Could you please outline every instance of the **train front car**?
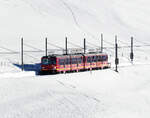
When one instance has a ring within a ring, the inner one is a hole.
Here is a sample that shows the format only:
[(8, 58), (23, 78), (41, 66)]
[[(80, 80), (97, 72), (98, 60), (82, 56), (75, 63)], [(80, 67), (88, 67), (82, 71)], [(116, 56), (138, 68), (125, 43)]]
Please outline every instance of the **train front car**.
[(43, 56), (41, 59), (41, 73), (44, 74), (53, 74), (57, 72), (56, 67), (56, 57), (54, 56)]

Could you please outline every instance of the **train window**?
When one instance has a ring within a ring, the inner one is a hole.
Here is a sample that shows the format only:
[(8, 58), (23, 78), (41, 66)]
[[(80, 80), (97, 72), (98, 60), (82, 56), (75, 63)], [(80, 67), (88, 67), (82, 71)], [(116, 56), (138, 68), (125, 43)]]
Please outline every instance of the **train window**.
[(98, 56), (98, 61), (102, 61), (102, 56)]
[(70, 58), (66, 58), (65, 60), (65, 64), (68, 64), (66, 65), (70, 64)]
[(71, 58), (71, 62), (73, 65), (74, 62), (74, 58)]
[(91, 57), (87, 57), (87, 63), (91, 63)]
[(93, 56), (93, 60), (91, 61), (96, 62), (97, 61), (97, 57), (95, 56)]
[(97, 62), (99, 57), (97, 56), (96, 56), (96, 60)]
[(59, 59), (59, 65), (64, 65), (64, 59)]
[(55, 65), (56, 63), (56, 58), (50, 58), (49, 62), (50, 60), (50, 64), (51, 64)]
[(97, 56), (97, 61), (99, 61), (99, 56)]
[(72, 58), (72, 64), (76, 64), (77, 62), (77, 58)]
[(103, 61), (107, 61), (108, 57), (105, 55), (106, 56), (102, 56)]
[(68, 59), (66, 58), (65, 60), (64, 58), (65, 64), (68, 64)]
[(82, 63), (82, 57), (80, 57), (80, 63)]
[(70, 58), (68, 58), (68, 64), (72, 63), (71, 62)]
[(94, 56), (91, 57), (91, 62), (94, 62)]
[(80, 57), (81, 58), (77, 58), (77, 62), (80, 63), (82, 63), (82, 58)]
[(102, 56), (102, 60), (105, 61), (105, 56)]
[(77, 58), (74, 58), (74, 64), (78, 63), (77, 62)]

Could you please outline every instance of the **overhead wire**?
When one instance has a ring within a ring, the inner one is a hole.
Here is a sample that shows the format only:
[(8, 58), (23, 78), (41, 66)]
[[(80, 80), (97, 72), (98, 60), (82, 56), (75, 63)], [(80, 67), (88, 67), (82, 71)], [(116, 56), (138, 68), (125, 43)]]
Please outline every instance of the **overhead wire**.
[(25, 55), (32, 58), (36, 60), (39, 60), (39, 58), (37, 58), (28, 54), (24, 53), (24, 55)]
[(47, 44), (51, 45), (51, 46), (61, 49), (65, 49), (61, 47), (54, 44), (48, 42)]
[(99, 47), (101, 46), (98, 46), (87, 41), (87, 43), (94, 46), (95, 47), (101, 48)]
[(81, 48), (84, 48), (80, 46), (69, 41), (68, 42), (68, 43), (74, 46)]
[[(12, 54), (16, 54), (20, 52), (18, 52), (8, 48), (2, 47), (0, 47), (0, 48), (5, 50), (10, 52), (4, 52), (6, 53)], [(1, 52), (0, 53), (5, 53), (3, 52)]]
[(24, 43), (24, 45), (31, 48), (39, 51), (44, 51), (40, 49), (32, 46), (28, 44)]
[(148, 44), (149, 46), (150, 44), (142, 41), (140, 41), (136, 39), (134, 39), (135, 41), (146, 45)]

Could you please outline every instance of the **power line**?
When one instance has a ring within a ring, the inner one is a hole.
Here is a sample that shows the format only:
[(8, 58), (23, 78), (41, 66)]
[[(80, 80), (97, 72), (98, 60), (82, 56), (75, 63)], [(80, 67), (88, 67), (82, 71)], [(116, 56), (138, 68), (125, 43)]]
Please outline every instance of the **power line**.
[(68, 42), (68, 43), (74, 46), (81, 48), (84, 48), (76, 44), (72, 43), (69, 41)]
[(94, 46), (95, 47), (101, 48), (99, 47), (101, 46), (98, 46), (87, 41), (87, 43)]
[(123, 41), (119, 40), (118, 41), (126, 45), (130, 45), (129, 44)]
[(135, 41), (140, 43), (144, 44), (148, 45), (146, 44), (150, 45), (150, 44), (142, 41), (140, 41), (136, 39), (134, 39)]
[(115, 46), (114, 45), (114, 44), (110, 42), (103, 40), (103, 42), (107, 43), (107, 44)]
[(2, 55), (7, 54), (19, 54), (19, 52), (0, 52), (0, 54), (4, 54)]
[(39, 60), (39, 58), (37, 58), (28, 54), (24, 53), (26, 54), (23, 54), (34, 59)]
[(43, 51), (43, 50), (36, 48), (28, 44), (24, 43), (24, 45), (31, 48), (36, 50)]
[(0, 47), (2, 49), (9, 51), (9, 53), (19, 53), (15, 51), (4, 47)]
[(42, 51), (33, 51), (27, 50), (23, 52), (32, 52), (34, 53), (45, 52), (41, 50)]
[(65, 49), (61, 47), (54, 44), (48, 42), (47, 44), (52, 45), (50, 46), (56, 47), (61, 49)]

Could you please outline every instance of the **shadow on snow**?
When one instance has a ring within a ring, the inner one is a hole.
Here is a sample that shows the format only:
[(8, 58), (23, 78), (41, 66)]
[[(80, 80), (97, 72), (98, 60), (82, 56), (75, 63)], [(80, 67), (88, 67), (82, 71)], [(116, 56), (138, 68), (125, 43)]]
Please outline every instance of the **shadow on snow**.
[[(40, 67), (41, 69), (41, 64), (39, 63), (35, 63), (37, 64), (24, 64), (23, 68), (25, 72), (26, 71), (34, 71), (36, 75), (39, 75)], [(13, 65), (19, 68), (20, 69), (22, 69), (22, 65), (13, 63)]]

